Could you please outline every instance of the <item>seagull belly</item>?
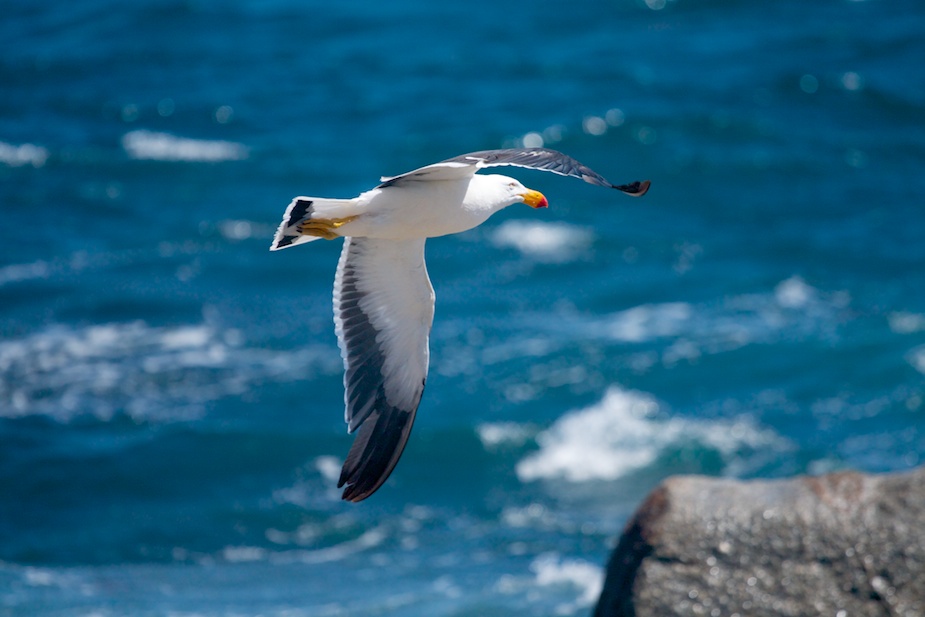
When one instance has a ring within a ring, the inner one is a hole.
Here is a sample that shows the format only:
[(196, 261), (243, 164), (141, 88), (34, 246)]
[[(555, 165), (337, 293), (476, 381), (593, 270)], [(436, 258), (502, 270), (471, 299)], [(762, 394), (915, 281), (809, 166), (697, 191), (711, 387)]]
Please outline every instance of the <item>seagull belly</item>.
[(340, 228), (339, 233), (345, 236), (370, 237), (398, 240), (441, 236), (461, 232), (477, 226), (486, 220), (490, 212), (484, 213), (467, 207), (465, 200), (469, 181), (425, 181), (408, 183), (400, 186), (373, 189), (359, 196), (358, 205), (363, 214)]

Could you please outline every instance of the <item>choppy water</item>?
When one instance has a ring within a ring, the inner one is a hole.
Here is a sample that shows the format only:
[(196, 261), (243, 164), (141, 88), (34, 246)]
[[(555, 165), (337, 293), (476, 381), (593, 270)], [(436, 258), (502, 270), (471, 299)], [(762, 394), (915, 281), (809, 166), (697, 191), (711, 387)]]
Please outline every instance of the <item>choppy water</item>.
[[(80, 3), (12, 2), (0, 27), (0, 615), (585, 615), (595, 600), (613, 538), (644, 494), (670, 473), (772, 478), (846, 468), (883, 472), (918, 466), (925, 451), (925, 38), (925, 10), (916, 2), (642, 2), (456, 5), (271, 1), (88, 0)], [(651, 178), (650, 194), (639, 201), (549, 174), (510, 171), (551, 200), (548, 212), (512, 207), (473, 232), (429, 242), (428, 265), (438, 297), (428, 386), (410, 445), (388, 485), (361, 505), (342, 504), (333, 485), (350, 441), (342, 422), (341, 366), (331, 323), (330, 292), (339, 245), (331, 241), (271, 254), (267, 245), (283, 210), (293, 195), (352, 196), (386, 176), (468, 151), (525, 143), (563, 149), (616, 182)]]

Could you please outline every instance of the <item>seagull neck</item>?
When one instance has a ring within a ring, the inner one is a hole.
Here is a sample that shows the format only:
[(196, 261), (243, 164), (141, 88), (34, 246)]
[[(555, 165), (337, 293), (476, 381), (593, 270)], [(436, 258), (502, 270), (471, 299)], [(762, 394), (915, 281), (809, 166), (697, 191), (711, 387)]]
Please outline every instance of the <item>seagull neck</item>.
[(501, 210), (517, 202), (518, 198), (510, 193), (508, 186), (509, 179), (504, 176), (495, 174), (487, 175), (477, 175), (470, 181), (464, 202), (465, 208), (471, 211), (478, 211), (489, 215)]

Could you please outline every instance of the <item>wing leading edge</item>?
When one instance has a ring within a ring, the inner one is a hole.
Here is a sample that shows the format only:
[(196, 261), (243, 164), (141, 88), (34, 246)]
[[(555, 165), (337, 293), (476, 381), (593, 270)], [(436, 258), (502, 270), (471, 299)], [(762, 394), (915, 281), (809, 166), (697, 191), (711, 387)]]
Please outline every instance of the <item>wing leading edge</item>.
[(478, 169), (490, 167), (512, 166), (550, 172), (583, 180), (591, 184), (619, 190), (631, 196), (643, 196), (648, 190), (651, 183), (647, 180), (618, 185), (612, 184), (599, 174), (575, 159), (555, 150), (540, 148), (486, 150), (462, 155), (393, 177), (384, 177), (378, 188), (384, 188), (410, 182), (436, 180), (459, 179), (473, 175)]

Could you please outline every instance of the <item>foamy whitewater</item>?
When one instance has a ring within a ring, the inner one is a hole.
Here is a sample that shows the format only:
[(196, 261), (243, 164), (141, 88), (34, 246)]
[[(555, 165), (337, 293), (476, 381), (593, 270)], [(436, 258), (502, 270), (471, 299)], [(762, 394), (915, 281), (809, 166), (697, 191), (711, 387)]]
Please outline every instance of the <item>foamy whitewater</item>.
[[(740, 3), (665, 2), (436, 4), (405, 0), (390, 3), (210, 2), (33, 2), (6, 3), (0, 31), (0, 615), (39, 617), (571, 616), (592, 614), (613, 545), (638, 504), (665, 478), (681, 473), (736, 478), (780, 478), (842, 470), (889, 472), (920, 466), (925, 448), (925, 173), (924, 7), (920, 2)], [(467, 152), (502, 147), (554, 147), (616, 182), (653, 181), (641, 200), (562, 176), (516, 168), (496, 169), (547, 195), (549, 209), (511, 206), (471, 232), (427, 241), (427, 267), (437, 295), (428, 380), (408, 446), (389, 482), (362, 504), (343, 503), (336, 485), (353, 438), (344, 425), (343, 367), (333, 330), (331, 292), (341, 241), (320, 242), (272, 253), (266, 248), (293, 196), (352, 197), (390, 176)]]
[(122, 139), (122, 145), (131, 158), (166, 161), (211, 162), (243, 159), (247, 157), (247, 148), (241, 144), (222, 140), (201, 140), (179, 137), (170, 134), (143, 130), (136, 130), (125, 134)]
[(737, 466), (747, 465), (749, 456), (787, 448), (786, 444), (772, 432), (758, 428), (744, 417), (731, 422), (702, 422), (668, 416), (650, 396), (613, 387), (607, 391), (603, 400), (589, 408), (568, 413), (536, 437), (539, 450), (520, 461), (515, 468), (521, 481), (561, 478), (568, 481), (614, 480), (651, 465), (666, 451), (694, 447), (714, 450), (726, 463), (734, 461)]
[(589, 230), (563, 223), (548, 223), (514, 220), (503, 223), (492, 234), (492, 242), (499, 247), (510, 247), (516, 249), (526, 256), (541, 262), (559, 263), (572, 261), (578, 257), (586, 250), (593, 240), (593, 235)]
[(101, 420), (110, 420), (117, 414), (127, 414), (136, 421), (155, 421), (188, 419), (202, 415), (205, 404), (214, 400), (246, 393), (254, 383), (267, 380), (292, 381), (317, 372), (336, 374), (340, 368), (340, 360), (325, 347), (276, 352), (248, 347), (241, 331), (202, 324), (174, 327), (152, 327), (140, 322), (95, 325), (74, 331), (60, 325), (29, 337), (0, 342), (0, 412), (7, 416), (48, 415), (60, 421), (68, 421), (79, 415), (90, 413)]

